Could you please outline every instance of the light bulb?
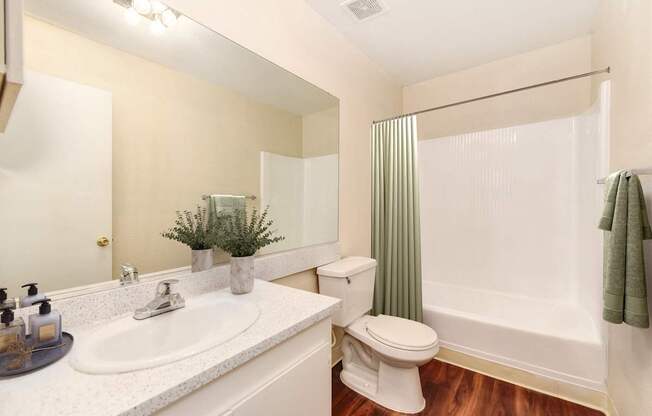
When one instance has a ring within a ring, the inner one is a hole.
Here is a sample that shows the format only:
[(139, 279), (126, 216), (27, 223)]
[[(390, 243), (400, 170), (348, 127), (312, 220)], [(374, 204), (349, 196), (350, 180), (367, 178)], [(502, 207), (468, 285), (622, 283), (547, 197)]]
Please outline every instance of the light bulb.
[(174, 26), (177, 22), (178, 19), (176, 13), (172, 10), (170, 9), (166, 9), (160, 16), (160, 17), (162, 24), (169, 28), (170, 27)]
[(152, 5), (150, 1), (151, 0), (133, 0), (133, 7), (135, 11), (142, 15), (149, 15), (152, 11)]
[(125, 17), (128, 23), (129, 24), (133, 26), (139, 23), (141, 16), (134, 8), (128, 8), (125, 14)]
[(156, 14), (160, 14), (164, 12), (164, 11), (169, 8), (159, 1), (153, 0), (155, 1), (151, 1), (151, 12)]
[(155, 35), (160, 35), (164, 33), (165, 31), (165, 26), (158, 20), (160, 19), (156, 19), (151, 22), (150, 27), (150, 32)]

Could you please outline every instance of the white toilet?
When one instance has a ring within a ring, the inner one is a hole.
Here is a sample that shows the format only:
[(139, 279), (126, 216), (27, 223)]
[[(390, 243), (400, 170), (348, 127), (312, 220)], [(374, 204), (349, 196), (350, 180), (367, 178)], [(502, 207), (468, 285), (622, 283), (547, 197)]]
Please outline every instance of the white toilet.
[(391, 410), (406, 413), (417, 413), (424, 409), (425, 404), (419, 376), (418, 367), (430, 361), (439, 351), (437, 333), (426, 325), (406, 319), (382, 315), (375, 317), (367, 314), (372, 308), (375, 278), (376, 260), (363, 257), (349, 257), (318, 268), (320, 293), (343, 300), (341, 308), (333, 317), (333, 324), (345, 328), (346, 334), (342, 340), (343, 362), (343, 370), (340, 376), (343, 383), (360, 394)]

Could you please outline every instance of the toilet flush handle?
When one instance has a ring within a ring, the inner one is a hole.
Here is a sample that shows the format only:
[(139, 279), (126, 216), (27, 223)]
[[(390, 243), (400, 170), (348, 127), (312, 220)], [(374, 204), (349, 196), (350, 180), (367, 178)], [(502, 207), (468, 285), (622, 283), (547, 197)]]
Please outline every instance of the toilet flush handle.
[(349, 284), (350, 286), (351, 282), (350, 277), (347, 276), (346, 278), (347, 284)]

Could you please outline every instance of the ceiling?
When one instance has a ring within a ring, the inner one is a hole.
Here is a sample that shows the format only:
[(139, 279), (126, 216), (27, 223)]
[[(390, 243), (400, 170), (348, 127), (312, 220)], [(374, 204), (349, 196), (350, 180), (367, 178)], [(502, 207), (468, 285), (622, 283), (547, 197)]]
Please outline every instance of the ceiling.
[(179, 19), (178, 24), (159, 35), (152, 34), (144, 21), (134, 26), (128, 24), (125, 18), (126, 9), (109, 0), (25, 0), (26, 13), (96, 41), (204, 80), (234, 90), (255, 100), (298, 115), (303, 115), (333, 107), (339, 103), (337, 99), (324, 91), (209, 29), (183, 16)]
[(340, 6), (342, 0), (306, 0), (313, 8), (372, 59), (403, 85), (409, 85), (448, 73), (468, 68), (557, 43), (591, 33), (593, 21), (599, 0), (380, 0), (389, 10), (385, 13), (359, 23), (345, 8)]

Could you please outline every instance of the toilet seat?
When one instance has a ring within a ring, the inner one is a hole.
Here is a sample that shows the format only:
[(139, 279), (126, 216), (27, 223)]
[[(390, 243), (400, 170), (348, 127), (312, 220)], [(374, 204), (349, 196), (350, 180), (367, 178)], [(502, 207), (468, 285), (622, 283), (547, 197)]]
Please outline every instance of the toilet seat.
[(390, 347), (406, 351), (422, 351), (429, 350), (438, 344), (438, 337), (436, 332), (431, 328), (419, 322), (397, 317), (384, 315), (379, 315), (366, 321), (366, 329), (368, 334), (377, 341)]
[(435, 343), (428, 348), (420, 350), (418, 349), (410, 350), (397, 347), (389, 344), (391, 339), (395, 345), (400, 344), (410, 344), (402, 339), (398, 342), (392, 337), (384, 341), (379, 340), (380, 336), (371, 334), (367, 327), (367, 323), (378, 318), (366, 314), (352, 323), (352, 324), (345, 328), (345, 332), (368, 346), (374, 351), (397, 365), (402, 365), (408, 363), (412, 365), (421, 365), (429, 361), (435, 356), (439, 349), (439, 343), (438, 338)]

